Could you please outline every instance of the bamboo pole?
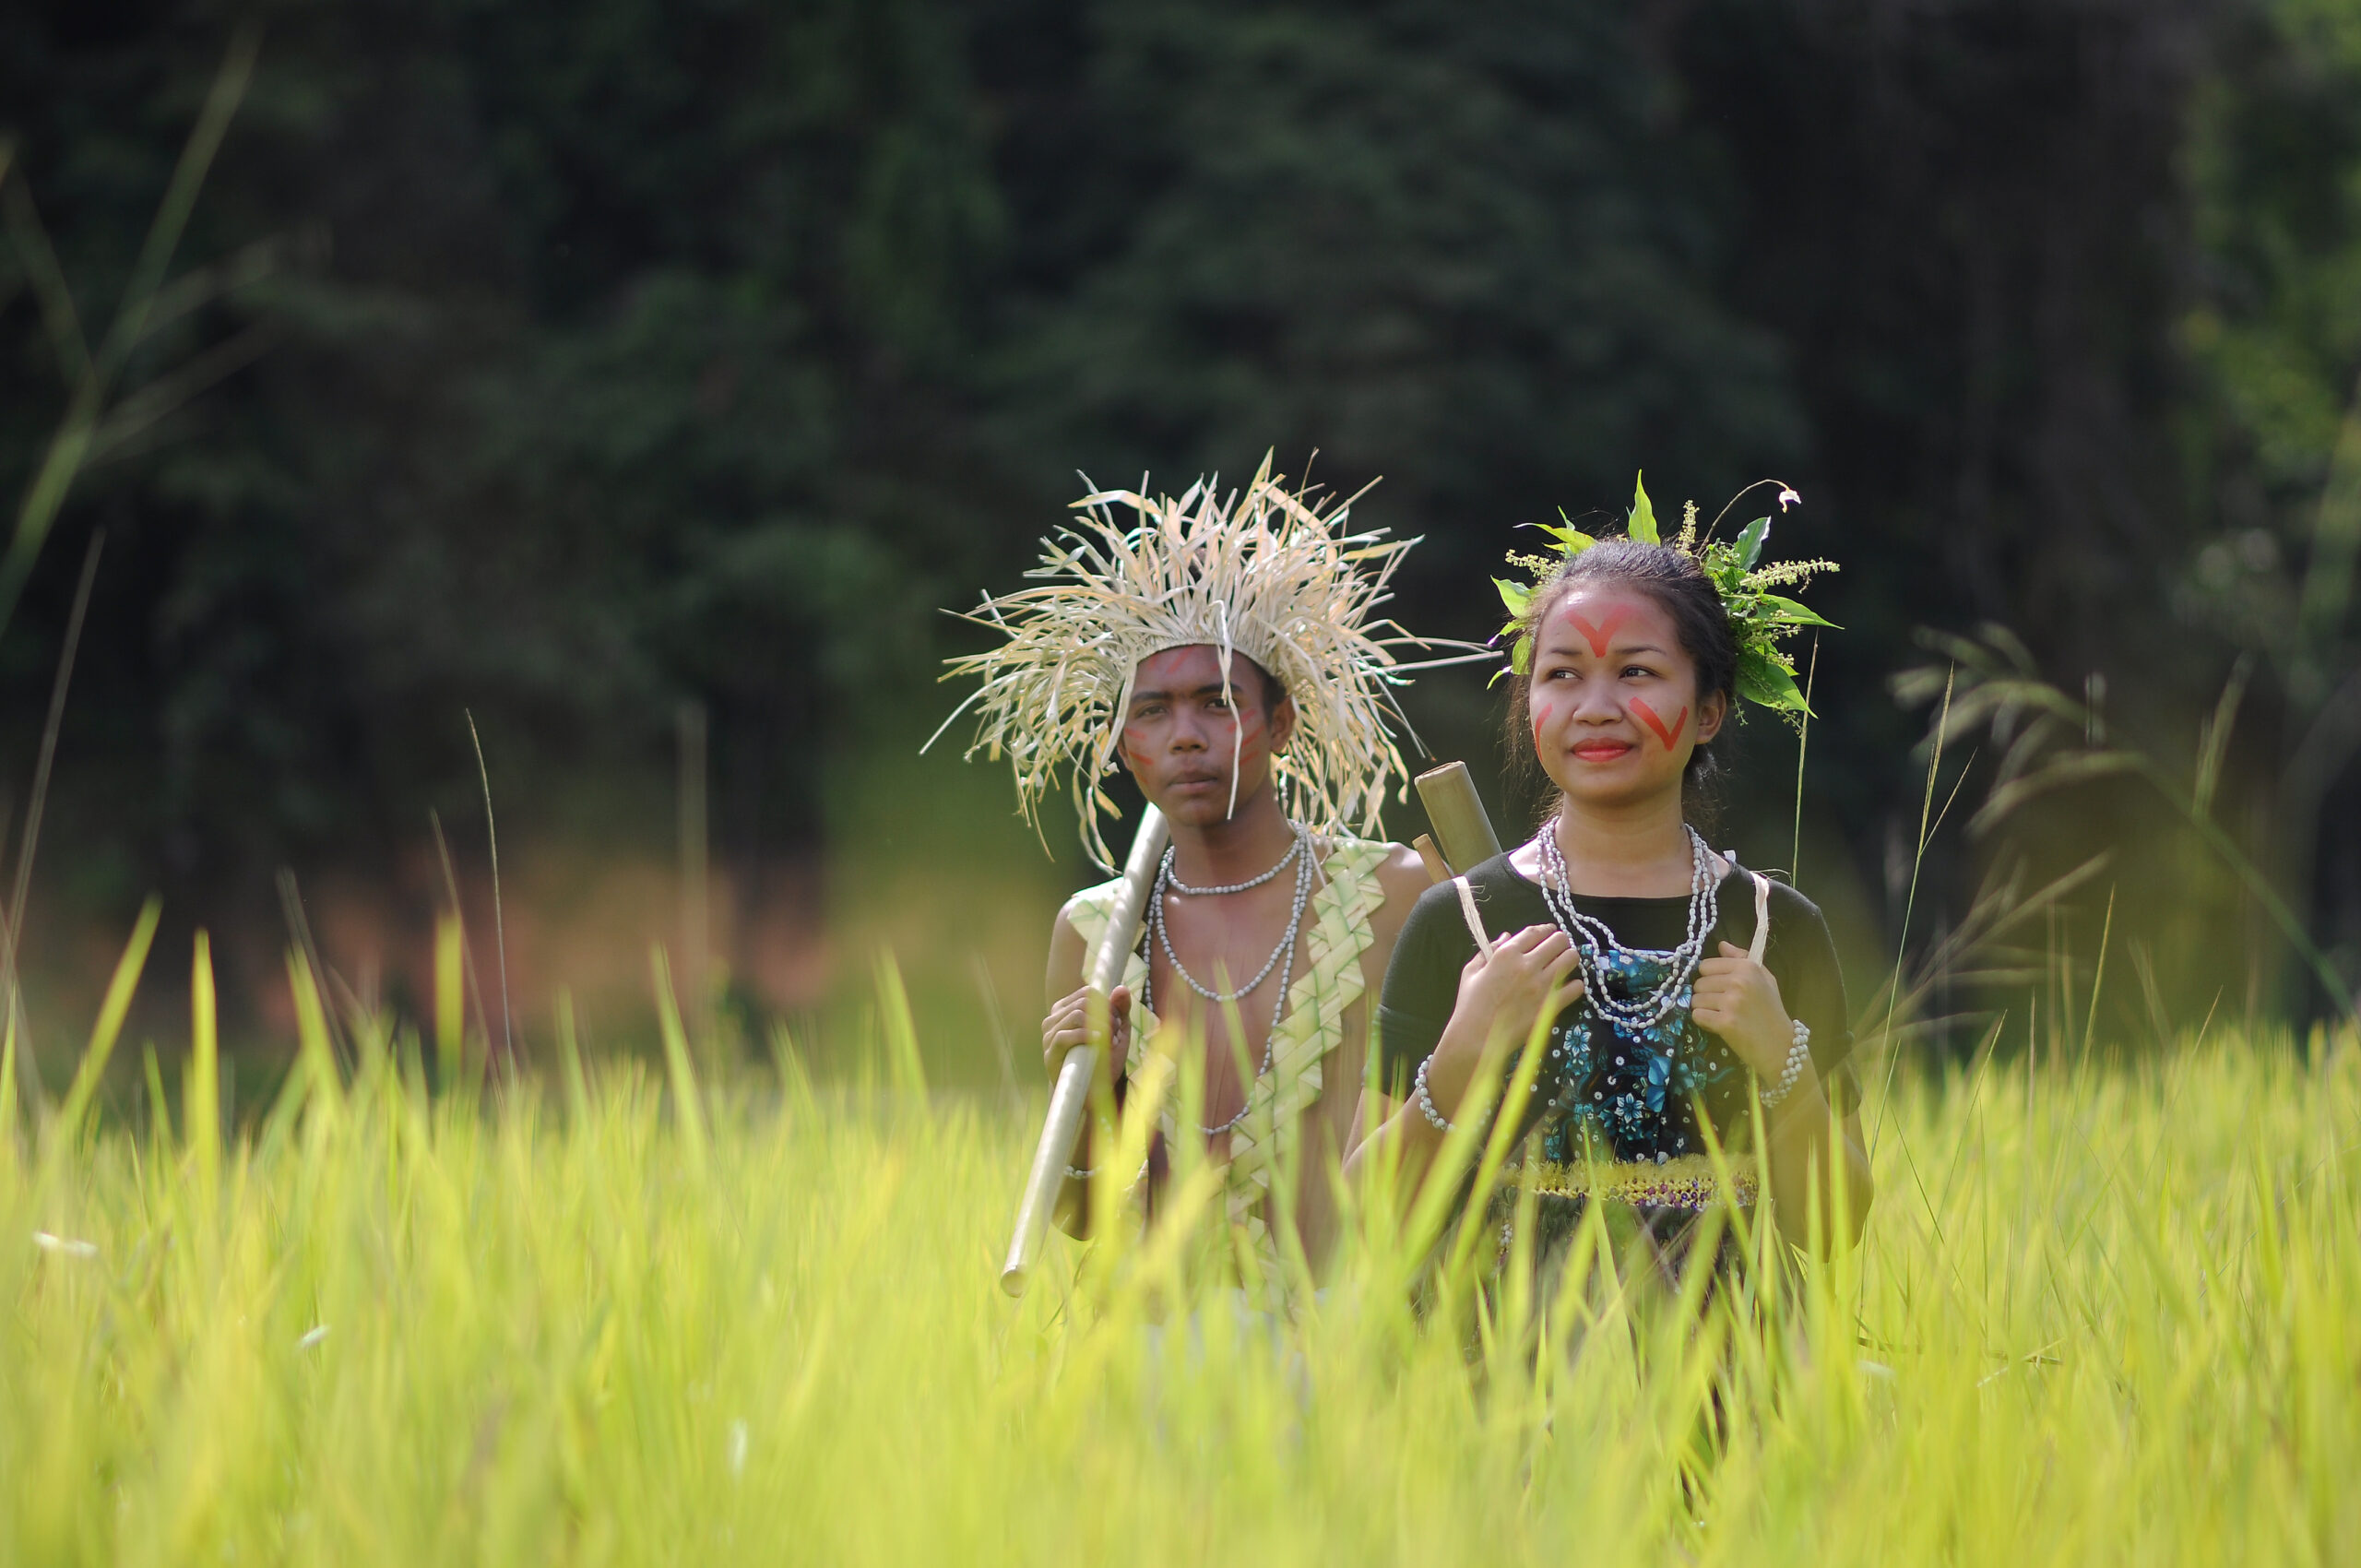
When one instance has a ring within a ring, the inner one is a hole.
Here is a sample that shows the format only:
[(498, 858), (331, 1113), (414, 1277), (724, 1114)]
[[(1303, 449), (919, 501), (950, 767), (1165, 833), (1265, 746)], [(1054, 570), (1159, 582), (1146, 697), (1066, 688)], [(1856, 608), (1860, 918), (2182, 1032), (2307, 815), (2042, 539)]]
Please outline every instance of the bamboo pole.
[(1091, 995), (1089, 1041), (1070, 1051), (1061, 1063), (1041, 1134), (1025, 1187), (1000, 1282), (1011, 1297), (1021, 1297), (1077, 1141), (1100, 1053), (1109, 1034), (1109, 994), (1121, 981), (1126, 962), (1135, 944), (1169, 832), (1161, 813), (1152, 804), (1145, 808), (1127, 859), (1120, 893), (1086, 974)]
[(1418, 776), (1415, 782), (1433, 829), (1433, 837), (1453, 872), (1462, 873), (1501, 852), (1501, 848), (1465, 762), (1453, 761)]

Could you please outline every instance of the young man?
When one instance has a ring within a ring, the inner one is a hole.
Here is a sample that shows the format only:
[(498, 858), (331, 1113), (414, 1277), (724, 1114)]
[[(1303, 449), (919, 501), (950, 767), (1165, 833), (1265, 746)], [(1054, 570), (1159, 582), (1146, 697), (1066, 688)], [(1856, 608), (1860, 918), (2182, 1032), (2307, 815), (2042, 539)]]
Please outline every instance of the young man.
[[(1293, 1220), (1308, 1255), (1321, 1258), (1335, 1233), (1332, 1174), (1348, 1147), (1366, 1063), (1371, 1010), (1404, 917), (1429, 881), (1417, 856), (1402, 845), (1313, 833), (1288, 819), (1277, 801), (1270, 768), (1295, 729), (1294, 703), (1258, 666), (1233, 651), (1226, 672), (1219, 647), (1201, 643), (1160, 651), (1140, 663), (1119, 753), (1145, 795), (1165, 814), (1173, 842), (1149, 909), (1145, 958), (1135, 980), (1162, 1029), (1203, 1045), (1205, 1096), (1197, 1133), (1257, 1213), (1238, 1215), (1252, 1233), (1268, 1234), (1275, 1220), (1266, 1165), (1294, 1168)], [(1085, 967), (1106, 920), (1106, 896), (1094, 888), (1062, 909), (1051, 932), (1044, 1060), (1053, 1076), (1066, 1051), (1086, 1040)], [(1117, 989), (1109, 1063), (1129, 1058), (1135, 995), (1132, 984)]]
[[(1374, 831), (1385, 785), (1406, 772), (1385, 725), (1385, 687), (1404, 679), (1394, 649), (1427, 646), (1369, 615), (1407, 545), (1343, 533), (1347, 506), (1323, 515), (1286, 492), (1266, 461), (1250, 486), (1226, 505), (1203, 482), (1176, 501), (1119, 492), (1086, 497), (1086, 529), (1051, 541), (1036, 576), (1050, 584), (986, 603), (978, 619), (1008, 634), (1003, 647), (953, 663), (955, 672), (983, 674), (977, 749), (1012, 755), (1026, 814), (1066, 768), (1094, 860), (1113, 867), (1097, 819), (1112, 807), (1097, 779), (1121, 765), (1167, 818), (1172, 837), (1124, 983), (1116, 992), (1108, 1071), (1119, 1086), (1149, 1051), (1199, 1051), (1205, 1097), (1195, 1126), (1180, 1125), (1178, 1095), (1166, 1096), (1145, 1173), (1149, 1202), (1180, 1137), (1199, 1139), (1223, 1169), (1226, 1204), (1245, 1266), (1274, 1275), (1291, 1216), (1295, 1241), (1317, 1261), (1335, 1236), (1335, 1182), (1362, 1086), (1372, 1011), (1401, 921), (1428, 880), (1416, 855), (1402, 846), (1355, 836)], [(1084, 970), (1110, 918), (1118, 883), (1075, 894), (1053, 926), (1042, 1040), (1050, 1073), (1085, 1037)], [(1103, 1134), (1093, 1132), (1069, 1177), (1069, 1222)], [(1119, 505), (1138, 519), (1128, 530), (1113, 521)]]

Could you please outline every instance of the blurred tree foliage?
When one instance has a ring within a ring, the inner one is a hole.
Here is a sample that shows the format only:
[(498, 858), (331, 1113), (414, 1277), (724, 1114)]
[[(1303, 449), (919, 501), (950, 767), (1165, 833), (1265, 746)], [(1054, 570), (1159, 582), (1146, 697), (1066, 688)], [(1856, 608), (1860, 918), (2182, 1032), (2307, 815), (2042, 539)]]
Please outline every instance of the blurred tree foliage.
[[(269, 8), (263, 69), (202, 209), (196, 254), (278, 236), (284, 262), (191, 334), (268, 323), (278, 348), (140, 456), (92, 475), (81, 510), (116, 530), (77, 723), (79, 759), (108, 784), (87, 826), (139, 824), (125, 871), (204, 885), (263, 876), (277, 860), (417, 838), (427, 802), (467, 800), (463, 704), (474, 703), (540, 784), (589, 773), (656, 794), (658, 826), (672, 704), (692, 693), (715, 707), (726, 826), (758, 849), (809, 818), (815, 738), (867, 688), (909, 681), (925, 661), (922, 612), (992, 559), (963, 522), (977, 498), (946, 402), (946, 372), (972, 345), (975, 282), (1001, 220), (955, 32), (920, 4), (357, 4)], [(207, 7), (15, 9), (5, 91), (68, 275), (98, 295), (121, 269), (225, 30)], [(20, 443), (42, 427), (44, 345), (25, 315), (6, 432)], [(10, 644), (24, 693), (38, 691), (54, 644), (55, 615), (30, 617)]]
[(2284, 879), (2347, 975), (2361, 973), (2361, 787), (2351, 767), (2361, 748), (2361, 626), (2355, 614), (2355, 556), (2361, 556), (2361, 5), (2352, 0), (2267, 0), (2241, 12), (2223, 44), (2223, 67), (2195, 101), (2189, 163), (2201, 278), (2181, 328), (2201, 381), (2187, 443), (2194, 489), (2211, 526), (2175, 594), (2185, 618), (2216, 632), (2258, 671), (2256, 712), (2248, 731), (2275, 765), (2258, 807), (2272, 824)]
[[(1310, 448), (1347, 484), (1385, 475), (1378, 508), (1436, 536), (1419, 575), (1453, 574), (1465, 588), (1496, 565), (1502, 525), (1623, 498), (1641, 461), (1706, 495), (1723, 495), (1804, 445), (1778, 342), (1718, 298), (1736, 261), (1735, 199), (1720, 148), (1679, 114), (1680, 88), (1627, 6), (1513, 0), (1471, 6), (1169, 0), (1103, 7), (1037, 3), (991, 18), (993, 88), (1014, 105), (1002, 156), (1015, 216), (1004, 423), (1054, 489), (1082, 453), (1120, 477), (1237, 465), (1274, 443), (1294, 463)], [(1031, 41), (1065, 31), (1074, 42), (1066, 59), (1030, 53)]]
[[(158, 363), (262, 332), (269, 352), (89, 475), (0, 656), (11, 756), (28, 755), (85, 531), (111, 534), (69, 739), (59, 861), (107, 899), (160, 879), (201, 905), (258, 888), (279, 860), (372, 856), (469, 797), (461, 705), (490, 720), (507, 771), (587, 831), (664, 822), (671, 712), (691, 696), (712, 708), (719, 851), (751, 869), (806, 851), (829, 754), (911, 729), (950, 626), (931, 612), (1012, 580), (1076, 482), (1242, 469), (1268, 446), (1345, 489), (1383, 473), (1370, 520), (1428, 535), (1402, 610), (1414, 625), (1481, 635), (1489, 569), (1518, 521), (1617, 505), (1634, 469), (1705, 505), (1774, 470), (1806, 493), (1786, 547), (1841, 558), (1845, 657), (1821, 671), (1825, 803), (1874, 864), (1918, 807), (1908, 719), (1881, 693), (1916, 624), (2008, 621), (2068, 680), (2104, 673), (2128, 722), (2184, 731), (2241, 646), (2234, 598), (2300, 560), (2355, 373), (2356, 0), (184, 0), (35, 1), (0, 14), (0, 118), (87, 314), (116, 288), (231, 24), (260, 18), (264, 61), (183, 254), (246, 271), (158, 340)], [(21, 475), (59, 398), (53, 354), (11, 250), (0, 250), (0, 469)]]

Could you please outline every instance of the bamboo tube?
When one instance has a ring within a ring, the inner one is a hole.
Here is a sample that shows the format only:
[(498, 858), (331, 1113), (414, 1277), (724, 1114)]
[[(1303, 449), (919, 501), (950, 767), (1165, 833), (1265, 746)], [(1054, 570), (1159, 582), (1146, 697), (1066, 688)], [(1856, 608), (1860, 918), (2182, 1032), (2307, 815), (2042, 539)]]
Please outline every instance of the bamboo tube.
[(1434, 838), (1450, 868), (1459, 874), (1502, 851), (1465, 762), (1453, 761), (1418, 776), (1415, 782), (1432, 826)]
[(1169, 832), (1161, 813), (1152, 804), (1145, 808), (1126, 862), (1121, 889), (1086, 976), (1091, 994), (1089, 1042), (1071, 1050), (1061, 1063), (1041, 1134), (1025, 1186), (1000, 1284), (1011, 1297), (1021, 1296), (1079, 1135), (1099, 1056), (1109, 1035), (1109, 997), (1122, 978), (1126, 961), (1135, 944)]
[(1446, 860), (1430, 835), (1421, 834), (1413, 838), (1413, 847), (1419, 857), (1431, 885), (1448, 880), (1453, 873)]

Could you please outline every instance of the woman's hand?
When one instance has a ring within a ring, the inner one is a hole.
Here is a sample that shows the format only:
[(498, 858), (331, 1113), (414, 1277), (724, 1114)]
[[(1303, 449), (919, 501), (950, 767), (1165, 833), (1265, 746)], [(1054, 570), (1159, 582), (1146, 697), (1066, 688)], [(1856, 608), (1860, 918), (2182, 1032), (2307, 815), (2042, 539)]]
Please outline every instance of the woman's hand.
[[(1043, 1021), (1042, 1033), (1044, 1067), (1054, 1083), (1066, 1055), (1074, 1048), (1088, 1042), (1089, 990), (1085, 986), (1066, 995), (1054, 1005)], [(1130, 1038), (1129, 1012), (1132, 999), (1127, 987), (1119, 986), (1109, 994), (1109, 1043), (1099, 1064), (1101, 1076), (1111, 1086), (1118, 1064), (1128, 1059)]]
[(1463, 969), (1453, 1013), (1428, 1064), (1428, 1088), (1439, 1112), (1451, 1121), (1486, 1055), (1500, 1042), (1522, 1044), (1538, 1016), (1554, 1016), (1584, 993), (1581, 981), (1567, 980), (1578, 962), (1573, 944), (1553, 924), (1530, 926), (1496, 941), (1489, 959), (1479, 952)]
[(1696, 970), (1691, 1015), (1697, 1024), (1726, 1042), (1766, 1085), (1781, 1077), (1793, 1042), (1793, 1023), (1785, 1010), (1776, 978), (1762, 965), (1733, 944), (1723, 942), (1719, 956), (1703, 960)]
[[(1769, 1142), (1762, 1151), (1774, 1217), (1782, 1234), (1797, 1246), (1824, 1245), (1833, 1233), (1840, 1246), (1858, 1238), (1875, 1189), (1857, 1109), (1845, 1111), (1833, 1145), (1829, 1106), (1814, 1068), (1807, 1064), (1776, 1114), (1768, 1119)], [(1793, 1023), (1784, 1008), (1775, 977), (1734, 944), (1723, 943), (1718, 956), (1701, 962), (1694, 985), (1691, 1016), (1698, 1024), (1726, 1041), (1768, 1089), (1781, 1079), (1794, 1041)], [(1832, 1227), (1809, 1218), (1816, 1206), (1821, 1216), (1838, 1215), (1836, 1170), (1842, 1161), (1846, 1208)]]

